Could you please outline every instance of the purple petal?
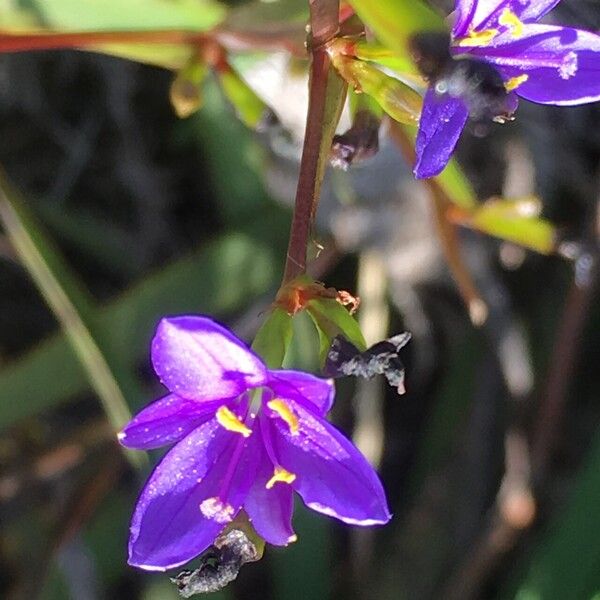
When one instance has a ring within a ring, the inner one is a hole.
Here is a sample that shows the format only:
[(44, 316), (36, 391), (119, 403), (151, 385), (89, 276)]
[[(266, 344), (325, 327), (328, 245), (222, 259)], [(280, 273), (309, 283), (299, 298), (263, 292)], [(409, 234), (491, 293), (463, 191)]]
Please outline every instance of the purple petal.
[(225, 328), (206, 317), (194, 316), (183, 316), (161, 319), (152, 343), (152, 361), (156, 372), (166, 387), (172, 392), (186, 398), (201, 401), (208, 401), (236, 397), (250, 387), (262, 386), (266, 379), (266, 369), (261, 359), (250, 350), (245, 344)]
[(521, 77), (527, 79), (514, 89), (522, 97), (535, 102), (547, 104), (572, 105), (593, 102), (600, 99), (600, 36), (590, 32), (567, 27), (540, 25), (527, 25), (523, 36), (517, 40), (492, 47), (474, 49), (471, 53), (497, 66), (505, 79)]
[(273, 475), (274, 466), (261, 444), (260, 451), (260, 464), (257, 476), (244, 503), (244, 507), (257, 533), (269, 543), (275, 545), (284, 546), (295, 540), (295, 535), (291, 523), (293, 511), (293, 489), (289, 484), (280, 482), (267, 489), (267, 484)]
[(447, 164), (455, 148), (468, 117), (468, 108), (462, 99), (448, 96), (439, 97), (434, 90), (429, 89), (425, 96), (415, 147), (417, 160), (414, 170), (415, 178), (427, 178), (439, 174)]
[(458, 38), (465, 36), (468, 33), (471, 26), (477, 3), (477, 0), (456, 0), (454, 15), (454, 22), (452, 32), (453, 37)]
[(535, 22), (555, 7), (561, 0), (530, 0), (529, 2), (523, 3), (519, 1), (515, 2), (513, 0), (513, 12), (524, 22)]
[(317, 412), (322, 415), (327, 414), (333, 405), (335, 394), (335, 387), (332, 380), (320, 378), (306, 373), (290, 370), (279, 370), (270, 372), (268, 385), (272, 390), (274, 395), (286, 399), (292, 399)]
[[(199, 554), (212, 544), (217, 535), (239, 510), (256, 474), (256, 452), (249, 451), (249, 442), (254, 436), (246, 440), (237, 434), (224, 430), (214, 418), (199, 427), (182, 440), (163, 458), (150, 477), (137, 503), (130, 529), (129, 552), (129, 564), (148, 570), (165, 570), (182, 565)], [(214, 516), (208, 518), (200, 506), (207, 503), (214, 509), (217, 499), (222, 499), (225, 510), (214, 510)], [(241, 453), (239, 444), (246, 444)]]
[(502, 13), (507, 10), (524, 23), (535, 22), (557, 5), (560, 0), (456, 0), (456, 6), (457, 16), (453, 30), (453, 36), (457, 38), (465, 36), (473, 29), (478, 31), (489, 29), (502, 28), (498, 20)]
[(481, 30), (495, 27), (497, 23), (497, 18), (506, 7), (514, 12), (515, 7), (518, 12), (523, 5), (517, 0), (475, 0), (475, 9), (472, 15), (471, 27), (477, 30)]
[(294, 432), (283, 419), (275, 418), (262, 421), (270, 428), (275, 457), (281, 466), (297, 477), (291, 484), (309, 507), (318, 512), (335, 517), (347, 523), (361, 525), (384, 524), (391, 518), (383, 488), (376, 473), (361, 453), (338, 431), (330, 424), (291, 400), (290, 405), (298, 418), (298, 428)]
[(216, 410), (222, 402), (201, 403), (191, 400), (184, 399), (174, 394), (170, 394), (157, 400), (146, 407), (135, 416), (118, 435), (121, 444), (129, 448), (144, 449), (156, 448), (179, 441), (197, 427), (214, 416)]

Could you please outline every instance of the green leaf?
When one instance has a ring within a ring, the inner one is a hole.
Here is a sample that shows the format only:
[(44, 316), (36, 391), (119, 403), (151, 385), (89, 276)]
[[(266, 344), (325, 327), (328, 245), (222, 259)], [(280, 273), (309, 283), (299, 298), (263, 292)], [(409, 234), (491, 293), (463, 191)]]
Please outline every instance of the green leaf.
[[(455, 159), (453, 157), (439, 176), (434, 178), (437, 183), (442, 189), (450, 202), (463, 209), (471, 209), (477, 207), (479, 204), (473, 188)], [(416, 135), (416, 131), (411, 126), (404, 126), (403, 130), (408, 137), (414, 142)]]
[(197, 57), (194, 56), (177, 74), (170, 87), (170, 97), (171, 103), (178, 117), (183, 118), (187, 118), (196, 112), (202, 105), (202, 93), (201, 88), (204, 81), (209, 72), (208, 66)]
[[(98, 309), (96, 330), (104, 332), (104, 351), (121, 368), (133, 372), (141, 359), (147, 356), (151, 337), (158, 320), (166, 314), (205, 313), (223, 317), (247, 304), (249, 300), (273, 288), (280, 279), (279, 262), (275, 260), (271, 250), (245, 236), (229, 234), (142, 281), (104, 308)], [(26, 402), (0, 402), (0, 430), (28, 417), (61, 404), (88, 388), (86, 376), (69, 345), (65, 335), (54, 335), (17, 361), (0, 369), (0, 397), (5, 398), (24, 398)], [(142, 399), (149, 400), (145, 395), (133, 401), (132, 406), (139, 406)]]
[(311, 299), (307, 304), (306, 309), (313, 320), (319, 334), (320, 352), (321, 365), (324, 363), (328, 351), (334, 338), (338, 335), (342, 335), (355, 345), (358, 349), (362, 351), (366, 350), (367, 346), (357, 321), (354, 318), (337, 300), (327, 298)]
[(267, 318), (259, 330), (255, 337), (252, 347), (264, 360), (268, 367), (274, 369), (281, 368), (292, 338), (292, 317), (285, 311), (279, 308), (275, 308)]
[(69, 31), (145, 31), (161, 29), (177, 29), (189, 31), (205, 31), (215, 26), (224, 18), (226, 11), (225, 6), (211, 0), (94, 0), (83, 3), (79, 0), (29, 0), (17, 2), (3, 2), (0, 6), (0, 28), (5, 31), (17, 29), (21, 30), (27, 25), (33, 28), (41, 28), (48, 31), (62, 32)]
[[(93, 318), (93, 307), (78, 282), (43, 232), (19, 195), (9, 185), (4, 175), (0, 171), (0, 220), (23, 265), (27, 270), (60, 324), (101, 403), (109, 421), (116, 429), (120, 429), (131, 417), (126, 397), (132, 399), (141, 395), (141, 391), (136, 380), (125, 370), (119, 368), (106, 350)], [(143, 465), (143, 455), (126, 452), (133, 464)]]
[(456, 205), (462, 208), (472, 208), (478, 205), (477, 197), (470, 183), (455, 159), (453, 157), (449, 162), (443, 172), (435, 178), (438, 183), (444, 191), (451, 202)]
[(597, 508), (600, 495), (600, 435), (597, 435), (586, 464), (579, 476), (575, 490), (566, 507), (560, 511), (552, 526), (548, 530), (533, 557), (533, 561), (516, 594), (509, 595), (520, 600), (546, 600), (585, 599), (591, 598), (600, 588), (600, 547), (598, 543), (598, 535), (600, 531), (600, 513)]
[(383, 115), (383, 111), (378, 103), (368, 95), (360, 93), (352, 92), (349, 96), (349, 106), (352, 117), (355, 117), (358, 112), (365, 111), (371, 113), (376, 118), (380, 120)]
[(268, 106), (233, 68), (217, 69), (217, 77), (225, 96), (231, 103), (235, 109), (238, 117), (245, 125), (251, 129), (257, 129), (264, 122), (267, 115), (271, 112)]
[(223, 24), (223, 28), (229, 31), (241, 30), (241, 32), (274, 36), (279, 33), (283, 34), (287, 37), (296, 33), (301, 36), (301, 42), (306, 38), (305, 26), (309, 19), (309, 8), (307, 0), (271, 0), (267, 2), (263, 0), (256, 0), (231, 8)]
[(418, 86), (422, 86), (426, 85), (419, 73), (410, 55), (404, 51), (401, 55), (383, 45), (360, 40), (354, 43), (353, 48), (353, 55), (358, 59), (373, 62), (386, 67), (395, 71), (399, 74), (405, 76), (409, 75), (411, 82)]
[[(325, 102), (321, 124), (321, 136), (318, 159), (317, 170), (314, 184), (313, 195), (313, 217), (316, 210), (321, 186), (326, 169), (329, 165), (332, 142), (344, 107), (348, 87), (346, 82), (338, 73), (334, 67), (330, 64), (327, 74), (325, 97)], [(311, 76), (316, 80), (316, 73), (311, 72)], [(310, 124), (307, 123), (307, 132)]]
[[(124, 2), (117, 0), (95, 0), (82, 6), (80, 0), (30, 0), (18, 2), (0, 3), (0, 33), (27, 33), (34, 34), (53, 33), (119, 31), (128, 32), (148, 32), (160, 30), (180, 30), (190, 32), (204, 32), (218, 25), (226, 17), (226, 8), (221, 4), (212, 0), (128, 0)], [(112, 43), (86, 47), (86, 49), (172, 69), (182, 68), (193, 55), (194, 49), (188, 44)]]
[(480, 205), (462, 220), (458, 218), (460, 223), (469, 227), (496, 237), (513, 242), (517, 244), (544, 254), (550, 254), (555, 250), (557, 235), (555, 227), (548, 221), (536, 216), (540, 204), (538, 199), (534, 197), (515, 199), (493, 198)]
[(432, 30), (447, 29), (441, 16), (430, 9), (420, 0), (349, 0), (349, 3), (365, 24), (369, 26), (381, 42), (402, 55), (407, 52), (407, 43), (410, 36), (415, 32)]

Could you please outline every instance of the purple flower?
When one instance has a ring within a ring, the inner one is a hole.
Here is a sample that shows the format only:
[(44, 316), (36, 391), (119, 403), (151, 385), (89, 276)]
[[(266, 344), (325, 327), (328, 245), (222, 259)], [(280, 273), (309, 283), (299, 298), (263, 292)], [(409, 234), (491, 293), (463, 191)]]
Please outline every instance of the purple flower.
[(183, 316), (161, 320), (152, 343), (152, 359), (155, 371), (170, 393), (146, 407), (119, 434), (120, 443), (130, 448), (147, 449), (175, 443), (153, 472), (139, 498), (131, 523), (129, 546), (129, 564), (148, 570), (164, 570), (180, 566), (205, 550), (241, 509), (245, 510), (258, 534), (271, 544), (285, 545), (296, 539), (291, 524), (294, 490), (314, 510), (351, 524), (370, 525), (387, 523), (390, 517), (383, 488), (375, 472), (358, 450), (324, 418), (334, 400), (333, 382), (297, 371), (268, 369), (260, 358), (228, 330), (206, 317)]
[(600, 99), (600, 35), (568, 27), (535, 23), (558, 4), (559, 0), (456, 0), (455, 19), (451, 34), (450, 54), (454, 59), (454, 68), (442, 68), (431, 80), (431, 85), (426, 94), (416, 142), (417, 161), (414, 171), (416, 178), (431, 177), (441, 172), (447, 163), (469, 116), (476, 119), (490, 117), (500, 121), (509, 118), (517, 107), (517, 96), (542, 104), (571, 105), (593, 102)]

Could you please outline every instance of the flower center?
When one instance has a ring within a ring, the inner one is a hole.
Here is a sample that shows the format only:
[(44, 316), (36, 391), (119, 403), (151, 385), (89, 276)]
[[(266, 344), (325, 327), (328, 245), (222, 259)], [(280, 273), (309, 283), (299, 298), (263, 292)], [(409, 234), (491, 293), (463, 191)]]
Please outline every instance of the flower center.
[(217, 495), (207, 498), (200, 503), (199, 508), (204, 517), (220, 523), (227, 523), (231, 521), (237, 509), (228, 502), (229, 493), (246, 445), (246, 440), (254, 433), (251, 428), (256, 416), (250, 409), (255, 397), (250, 395), (257, 393), (260, 399), (260, 390), (252, 390), (239, 396), (235, 404), (229, 406), (223, 405), (217, 409), (215, 416), (219, 425), (228, 431), (239, 435), (234, 444), (226, 471), (220, 483)]

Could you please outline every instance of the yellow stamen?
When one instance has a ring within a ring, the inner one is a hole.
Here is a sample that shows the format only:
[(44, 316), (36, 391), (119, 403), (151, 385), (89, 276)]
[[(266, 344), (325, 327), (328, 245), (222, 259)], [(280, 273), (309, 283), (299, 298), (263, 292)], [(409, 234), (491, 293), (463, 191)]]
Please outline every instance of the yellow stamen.
[(219, 424), (227, 430), (233, 432), (242, 434), (246, 438), (252, 434), (252, 430), (247, 427), (227, 406), (221, 406), (216, 413), (216, 417)]
[(294, 534), (290, 536), (287, 541), (288, 544), (296, 542), (298, 538), (296, 534)]
[(277, 398), (268, 402), (267, 405), (270, 409), (277, 413), (288, 425), (292, 434), (298, 434), (299, 424), (297, 417), (287, 403), (283, 400)]
[(504, 86), (507, 92), (510, 92), (515, 90), (529, 79), (529, 76), (526, 74), (522, 74), (522, 75), (511, 78), (504, 82)]
[(522, 22), (515, 13), (510, 10), (511, 9), (506, 8), (501, 14), (498, 20), (499, 24), (508, 27), (511, 31), (512, 36), (516, 38), (523, 36), (524, 26)]
[(475, 46), (486, 45), (494, 39), (498, 35), (499, 31), (496, 29), (484, 29), (486, 30), (477, 31), (473, 30), (469, 31), (466, 37), (459, 38), (453, 43), (457, 46), (462, 47), (471, 47)]
[(271, 489), (277, 482), (281, 482), (285, 483), (290, 484), (296, 479), (296, 475), (288, 471), (280, 466), (275, 467), (273, 476), (270, 479), (265, 485), (266, 489)]

